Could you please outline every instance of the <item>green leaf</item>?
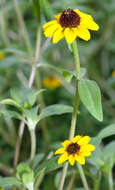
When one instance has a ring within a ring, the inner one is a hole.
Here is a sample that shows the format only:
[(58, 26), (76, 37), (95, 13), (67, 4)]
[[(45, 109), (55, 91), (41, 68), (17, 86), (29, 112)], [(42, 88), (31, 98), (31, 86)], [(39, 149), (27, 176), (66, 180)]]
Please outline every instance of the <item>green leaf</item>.
[(35, 178), (40, 174), (41, 170), (43, 170), (44, 169), (46, 173), (49, 172), (53, 171), (61, 167), (62, 167), (62, 165), (58, 165), (57, 161), (57, 157), (53, 157), (53, 158), (46, 160), (40, 165), (38, 167), (35, 171)]
[(0, 115), (3, 115), (4, 117), (13, 118), (19, 119), (20, 120), (24, 120), (22, 121), (27, 122), (25, 120), (18, 112), (6, 110), (1, 110), (0, 113)]
[(112, 163), (112, 167), (115, 161), (115, 141), (113, 141), (111, 142), (104, 147), (103, 152), (103, 157), (105, 162), (106, 160), (106, 163), (110, 162), (110, 159)]
[(14, 106), (21, 111), (22, 111), (22, 109), (20, 105), (15, 101), (11, 99), (5, 99), (1, 101), (0, 100), (0, 104), (10, 105)]
[(101, 102), (101, 94), (100, 89), (95, 81), (87, 80), (88, 79), (85, 79), (81, 80), (78, 84), (78, 89), (80, 98), (82, 102), (85, 106), (92, 116), (94, 116), (97, 120), (102, 121), (103, 119), (102, 105)]
[(37, 91), (30, 95), (28, 100), (29, 100), (30, 105), (33, 106), (34, 102), (35, 104), (36, 98), (40, 93), (41, 93), (47, 90), (45, 89), (41, 89)]
[(41, 105), (38, 105), (30, 109), (24, 109), (24, 115), (28, 118), (30, 118), (34, 120), (36, 117), (37, 115), (38, 117), (37, 113), (38, 115), (38, 110), (40, 106)]
[(3, 177), (5, 178), (0, 178), (0, 186), (6, 187), (14, 185), (21, 185), (22, 183), (15, 177)]
[(22, 163), (18, 165), (17, 169), (17, 173), (16, 174), (18, 178), (22, 181), (25, 187), (29, 190), (33, 190), (34, 188), (33, 189), (34, 183), (34, 174), (33, 170), (29, 167), (29, 165), (25, 163)]
[(113, 125), (108, 126), (101, 130), (97, 136), (91, 139), (91, 144), (93, 144), (97, 147), (101, 142), (103, 139), (112, 135), (115, 135), (115, 124), (111, 124)]
[(3, 49), (3, 52), (6, 53), (11, 53), (19, 55), (27, 58), (27, 53), (21, 50), (12, 48), (7, 48)]
[(25, 108), (27, 108), (27, 109), (32, 107), (36, 100), (36, 97), (42, 92), (46, 90), (47, 89), (41, 89), (35, 92), (35, 91), (31, 89), (21, 88), (15, 88), (11, 89), (10, 93), (13, 100), (14, 100), (19, 104)]
[(12, 99), (13, 99), (17, 102), (19, 102), (17, 103), (23, 106), (27, 105), (30, 106), (28, 105), (29, 103), (30, 96), (31, 98), (35, 92), (34, 90), (26, 88), (13, 88), (15, 89), (11, 89), (10, 93), (11, 91), (11, 95)]
[(34, 190), (34, 172), (32, 171), (28, 173), (24, 173), (22, 176), (22, 181), (25, 186), (28, 190)]
[(10, 68), (15, 65), (18, 66), (21, 64), (25, 64), (25, 63), (21, 61), (18, 57), (12, 56), (8, 56), (6, 57), (2, 60), (0, 60), (0, 68), (1, 70), (5, 70), (9, 68)]
[[(44, 67), (52, 69), (56, 72), (57, 72), (62, 75), (66, 80), (67, 78), (67, 81), (70, 82), (70, 80), (68, 81), (68, 78), (73, 79), (71, 78), (76, 77), (76, 72), (73, 70), (74, 71), (66, 69), (57, 67), (46, 62), (44, 63), (40, 63), (36, 66), (39, 67), (43, 67), (44, 69)], [(83, 78), (84, 77), (86, 73), (86, 69), (85, 68), (81, 68), (81, 78)]]
[(17, 173), (20, 177), (21, 178), (24, 173), (28, 173), (31, 172), (31, 169), (27, 163), (20, 163), (17, 167), (16, 169)]
[(73, 77), (73, 73), (72, 75), (71, 73), (67, 71), (63, 71), (63, 73), (62, 74), (66, 81), (70, 83)]
[(47, 107), (42, 110), (39, 116), (39, 121), (44, 118), (49, 116), (56, 115), (60, 115), (66, 113), (72, 113), (73, 111), (73, 107), (65, 105), (57, 104), (53, 105)]

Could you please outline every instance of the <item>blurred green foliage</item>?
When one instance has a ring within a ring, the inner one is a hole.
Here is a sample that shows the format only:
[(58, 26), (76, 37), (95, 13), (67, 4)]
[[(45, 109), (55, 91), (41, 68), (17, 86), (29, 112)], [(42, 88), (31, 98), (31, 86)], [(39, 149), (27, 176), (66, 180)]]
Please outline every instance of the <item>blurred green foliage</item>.
[[(61, 12), (67, 8), (77, 8), (87, 13), (91, 14), (99, 25), (101, 29), (97, 32), (91, 32), (92, 38), (90, 41), (86, 42), (78, 39), (78, 45), (81, 63), (81, 67), (86, 68), (87, 70), (86, 77), (96, 81), (101, 88), (103, 109), (104, 113), (104, 118), (103, 122), (99, 122), (92, 117), (81, 103), (79, 109), (78, 126), (76, 130), (76, 134), (95, 136), (99, 133), (99, 131), (105, 127), (115, 123), (115, 77), (111, 75), (115, 67), (115, 0), (65, 0), (49, 0), (49, 3), (45, 0), (41, 2), (41, 11), (40, 9), (41, 17), (41, 28), (46, 21), (53, 19), (53, 15)], [(10, 90), (16, 88), (14, 89), (26, 88), (27, 86), (29, 75), (31, 71), (31, 61), (29, 57), (29, 51), (24, 39), (24, 32), (17, 14), (15, 4), (15, 0), (4, 0), (0, 2), (0, 53), (5, 53), (5, 58), (0, 60), (0, 101), (6, 98), (10, 98)], [(52, 91), (48, 89), (43, 93), (44, 106), (48, 106), (54, 104), (62, 104), (73, 105), (74, 95), (74, 77), (70, 84), (65, 76), (55, 71), (54, 67), (67, 70), (74, 70), (74, 62), (72, 54), (64, 40), (60, 41), (57, 45), (52, 44), (50, 40), (45, 38), (41, 30), (41, 42), (40, 57), (37, 69), (35, 81), (33, 88), (33, 90), (38, 90), (42, 84), (42, 80), (48, 76), (55, 75), (62, 81), (62, 86)], [(69, 113), (59, 116), (55, 116), (45, 119), (45, 123), (46, 127), (44, 131), (43, 127), (44, 123), (41, 121), (36, 129), (36, 133), (38, 142), (37, 147), (37, 154), (44, 153), (42, 160), (47, 156), (50, 151), (54, 151), (59, 146), (58, 143), (59, 143), (68, 137), (71, 118), (71, 114)], [(19, 120), (0, 117), (0, 173), (1, 177), (6, 176), (10, 176), (12, 172), (15, 147), (18, 132)], [(110, 158), (106, 157), (107, 151), (111, 150), (109, 154), (111, 154), (114, 144), (113, 140), (115, 136), (111, 136), (103, 139), (102, 147), (105, 144), (105, 148), (100, 147), (95, 154), (99, 154), (99, 159), (96, 163), (100, 164), (100, 171), (98, 170), (99, 165), (94, 168), (93, 163), (89, 161), (85, 171), (87, 177), (93, 190), (93, 184), (90, 180), (95, 178), (100, 179), (100, 172), (103, 171), (100, 189), (108, 190), (107, 180), (111, 171), (106, 168)], [(24, 19), (25, 24), (27, 28), (27, 32), (31, 43), (32, 53), (35, 51), (36, 35), (39, 17), (36, 13), (32, 0), (18, 0), (19, 6)], [(59, 180), (60, 170), (58, 172), (50, 171), (44, 177), (43, 183), (40, 185), (41, 189), (46, 190), (50, 187), (50, 190), (56, 189)], [(21, 148), (20, 161), (24, 161), (28, 159), (30, 150), (30, 137), (27, 129), (25, 129)], [(81, 187), (82, 185), (78, 174), (72, 189), (76, 190), (76, 183)], [(76, 172), (76, 167), (74, 170), (70, 168), (67, 178), (66, 187), (68, 184), (71, 174)], [(15, 107), (7, 105), (7, 110), (16, 111)], [(39, 64), (50, 64), (52, 67), (40, 67)], [(112, 168), (115, 160), (111, 160)], [(0, 108), (1, 109), (6, 108), (6, 106), (0, 107)], [(90, 174), (87, 168), (90, 166)], [(39, 97), (37, 102), (41, 103)], [(112, 175), (115, 175), (114, 170)]]

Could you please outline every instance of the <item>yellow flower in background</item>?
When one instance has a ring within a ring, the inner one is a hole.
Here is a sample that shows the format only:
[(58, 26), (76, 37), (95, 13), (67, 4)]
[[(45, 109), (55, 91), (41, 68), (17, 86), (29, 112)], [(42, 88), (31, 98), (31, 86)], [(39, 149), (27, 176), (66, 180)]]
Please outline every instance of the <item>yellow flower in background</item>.
[(45, 88), (50, 88), (48, 89), (53, 90), (61, 86), (61, 83), (56, 77), (52, 76), (48, 76), (50, 77), (46, 77), (43, 81), (42, 83)]
[(91, 15), (87, 14), (86, 14), (82, 12), (77, 9), (71, 10), (73, 9), (68, 9), (59, 14), (54, 16), (56, 19), (46, 23), (43, 27), (45, 37), (53, 37), (53, 43), (57, 43), (59, 41), (63, 38), (65, 37), (66, 40), (68, 44), (70, 44), (78, 37), (82, 39), (87, 41), (91, 38), (89, 30), (93, 30), (97, 31), (99, 28), (100, 27), (96, 24)]
[(115, 77), (115, 70), (113, 70), (112, 75), (112, 77)]
[(5, 55), (5, 54), (0, 52), (0, 60), (4, 59)]
[(56, 154), (63, 154), (59, 157), (58, 162), (58, 164), (62, 164), (64, 162), (68, 160), (70, 164), (70, 165), (74, 165), (76, 161), (83, 165), (85, 164), (85, 157), (87, 157), (91, 155), (91, 151), (94, 151), (95, 150), (95, 146), (90, 144), (88, 144), (90, 140), (90, 137), (88, 136), (83, 136), (77, 135), (79, 136), (75, 136), (72, 141), (68, 140), (66, 140), (62, 143), (61, 143), (63, 147), (58, 149), (55, 153)]

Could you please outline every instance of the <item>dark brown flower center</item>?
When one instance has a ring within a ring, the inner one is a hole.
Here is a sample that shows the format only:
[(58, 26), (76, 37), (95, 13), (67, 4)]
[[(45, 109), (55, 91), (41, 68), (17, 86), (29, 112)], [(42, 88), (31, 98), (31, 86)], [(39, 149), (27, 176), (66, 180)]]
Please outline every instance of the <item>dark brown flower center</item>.
[(74, 143), (70, 144), (67, 148), (68, 155), (69, 154), (73, 154), (77, 153), (80, 149), (80, 147), (77, 143)]
[(64, 11), (61, 16), (59, 21), (62, 27), (69, 27), (69, 28), (73, 27), (77, 27), (80, 23), (80, 17), (76, 12), (71, 9), (68, 9)]

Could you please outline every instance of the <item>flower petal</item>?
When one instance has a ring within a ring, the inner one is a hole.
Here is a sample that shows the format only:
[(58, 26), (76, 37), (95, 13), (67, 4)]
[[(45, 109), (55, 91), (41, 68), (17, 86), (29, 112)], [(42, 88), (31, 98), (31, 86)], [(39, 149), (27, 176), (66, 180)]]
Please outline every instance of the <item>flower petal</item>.
[(93, 30), (97, 31), (99, 28), (98, 24), (96, 24), (96, 23), (91, 15), (87, 14), (86, 14), (82, 12), (77, 9), (73, 10), (80, 16), (80, 24), (81, 24), (87, 28), (91, 30)]
[(65, 140), (65, 141), (61, 143), (64, 147), (64, 148), (68, 148), (66, 147), (72, 142), (69, 140)]
[(76, 38), (77, 37), (76, 28), (66, 28), (64, 31), (64, 35), (66, 40), (68, 44), (71, 44)]
[(81, 164), (84, 165), (85, 163), (85, 158), (76, 154), (75, 156), (75, 160)]
[(43, 25), (43, 28), (44, 30), (48, 27), (52, 25), (53, 25), (57, 24), (57, 20), (54, 20), (50, 21)]
[(53, 16), (57, 19), (58, 20), (59, 20), (61, 15), (63, 14), (61, 13), (58, 14)]
[(64, 148), (58, 148), (60, 149), (56, 150), (55, 155), (58, 154), (62, 154), (66, 151), (65, 150)]
[(60, 156), (58, 160), (58, 164), (62, 164), (64, 162), (68, 159), (68, 154), (66, 152)]
[(72, 164), (72, 167), (75, 163), (75, 157), (73, 155), (69, 155), (68, 159), (71, 166)]
[(90, 37), (90, 33), (87, 28), (85, 28), (80, 25), (79, 25), (77, 29), (76, 27), (77, 31), (76, 34), (77, 32), (77, 36), (86, 41), (90, 40), (91, 36)]
[(56, 33), (55, 31), (53, 37), (53, 42), (54, 44), (61, 40), (64, 36), (63, 29), (61, 26), (57, 31), (56, 29)]
[(90, 142), (90, 137), (89, 136), (86, 136), (82, 137), (79, 141), (78, 139), (78, 143), (77, 141), (78, 145), (84, 145), (88, 144), (89, 140)]
[(50, 26), (45, 29), (44, 34), (46, 37), (50, 37), (53, 36), (54, 32), (59, 28), (60, 28), (60, 25), (58, 24), (54, 24)]
[(94, 151), (95, 150), (95, 146), (90, 144), (86, 144), (88, 145), (81, 146), (80, 150), (80, 154), (84, 156), (90, 156), (91, 155), (91, 151)]
[(83, 137), (79, 135), (78, 135), (74, 137), (72, 141), (74, 143), (75, 143), (79, 140), (81, 140), (79, 139)]

